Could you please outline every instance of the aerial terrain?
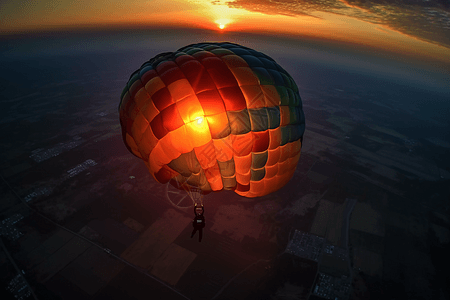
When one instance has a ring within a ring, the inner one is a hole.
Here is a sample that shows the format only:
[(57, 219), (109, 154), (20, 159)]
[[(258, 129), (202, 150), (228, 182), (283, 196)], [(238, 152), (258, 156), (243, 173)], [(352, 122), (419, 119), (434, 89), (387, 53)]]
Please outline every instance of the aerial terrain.
[[(366, 44), (285, 34), (255, 32), (179, 27), (104, 27), (5, 33), (0, 35), (0, 101), (2, 108), (0, 112), (0, 294), (2, 299), (255, 299), (446, 299), (450, 298), (447, 256), (450, 250), (450, 124), (449, 43), (444, 34), (434, 37), (408, 25), (385, 16), (384, 21), (397, 31), (414, 36), (418, 46), (417, 51), (374, 48), (370, 41)], [(186, 192), (156, 181), (143, 162), (128, 151), (123, 142), (118, 109), (121, 93), (133, 71), (158, 53), (172, 51), (199, 41), (229, 41), (260, 51), (270, 56), (292, 76), (298, 87), (306, 122), (300, 159), (293, 177), (284, 187), (263, 197), (247, 198), (230, 191), (213, 192), (203, 197), (206, 222), (202, 241), (192, 237), (193, 203)], [(234, 7), (266, 14), (269, 8), (252, 6), (248, 1), (235, 1)], [(271, 14), (298, 16), (301, 6), (294, 10), (285, 3)], [(331, 6), (323, 13), (332, 13), (340, 7)], [(441, 31), (450, 25), (439, 19)], [(348, 7), (364, 7), (357, 3), (346, 2)], [(359, 12), (370, 14), (372, 6)], [(430, 52), (419, 48), (429, 44)], [(449, 8), (439, 6), (443, 15)], [(221, 28), (234, 23), (227, 20)]]

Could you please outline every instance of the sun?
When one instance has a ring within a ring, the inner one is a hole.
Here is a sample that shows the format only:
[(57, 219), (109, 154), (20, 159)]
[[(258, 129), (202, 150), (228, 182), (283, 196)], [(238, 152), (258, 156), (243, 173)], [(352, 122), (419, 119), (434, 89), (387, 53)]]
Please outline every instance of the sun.
[(219, 19), (215, 20), (215, 22), (219, 28), (221, 30), (225, 29), (227, 25), (231, 23), (232, 21), (230, 19), (226, 19), (222, 18), (224, 19)]

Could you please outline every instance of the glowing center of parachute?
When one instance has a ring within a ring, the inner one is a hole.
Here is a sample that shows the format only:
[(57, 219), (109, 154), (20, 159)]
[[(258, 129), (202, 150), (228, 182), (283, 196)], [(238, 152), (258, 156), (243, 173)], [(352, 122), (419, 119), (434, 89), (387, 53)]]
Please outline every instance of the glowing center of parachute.
[(201, 117), (197, 117), (195, 118), (196, 122), (197, 125), (201, 125), (203, 121), (203, 118)]

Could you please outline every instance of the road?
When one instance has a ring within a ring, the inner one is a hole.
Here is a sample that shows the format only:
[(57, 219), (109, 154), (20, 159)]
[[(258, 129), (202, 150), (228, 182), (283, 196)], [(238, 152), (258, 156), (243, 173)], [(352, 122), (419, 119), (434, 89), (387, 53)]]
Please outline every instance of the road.
[(343, 214), (343, 223), (341, 236), (342, 238), (342, 245), (341, 243), (342, 248), (346, 249), (347, 251), (347, 261), (351, 280), (353, 277), (352, 269), (351, 267), (349, 253), (349, 230), (350, 216), (355, 204), (356, 204), (357, 200), (355, 199), (351, 199), (347, 198), (346, 201), (346, 205), (345, 210)]

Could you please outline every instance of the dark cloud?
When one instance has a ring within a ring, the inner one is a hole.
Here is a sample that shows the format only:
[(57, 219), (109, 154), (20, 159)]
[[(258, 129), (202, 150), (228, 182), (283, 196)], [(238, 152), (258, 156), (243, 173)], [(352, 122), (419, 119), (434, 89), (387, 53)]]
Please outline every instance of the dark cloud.
[[(312, 13), (320, 11), (349, 16), (376, 24), (386, 25), (395, 30), (435, 43), (450, 47), (450, 1), (446, 0), (388, 0), (279, 0), (236, 0), (234, 1), (226, 1), (225, 4), (232, 8), (238, 8), (270, 15), (303, 16), (313, 16)], [(224, 2), (215, 0), (212, 4), (224, 4)]]

